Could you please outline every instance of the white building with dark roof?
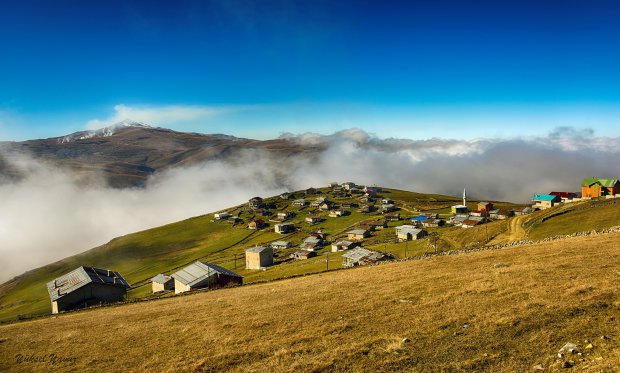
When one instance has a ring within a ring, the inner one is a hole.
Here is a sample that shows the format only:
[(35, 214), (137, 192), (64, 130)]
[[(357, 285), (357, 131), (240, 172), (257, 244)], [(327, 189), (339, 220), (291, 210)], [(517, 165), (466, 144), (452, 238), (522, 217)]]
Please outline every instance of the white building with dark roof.
[(172, 277), (165, 274), (158, 274), (152, 278), (152, 291), (153, 293), (170, 290), (175, 290), (175, 281)]
[(229, 285), (242, 285), (243, 281), (243, 276), (217, 265), (197, 261), (171, 275), (175, 282), (175, 294), (198, 289), (209, 289), (223, 287)]
[(127, 290), (130, 286), (127, 282), (118, 272), (90, 267), (82, 266), (46, 284), (51, 301), (52, 313), (57, 313), (61, 311), (86, 307), (103, 303), (111, 303), (124, 300)]

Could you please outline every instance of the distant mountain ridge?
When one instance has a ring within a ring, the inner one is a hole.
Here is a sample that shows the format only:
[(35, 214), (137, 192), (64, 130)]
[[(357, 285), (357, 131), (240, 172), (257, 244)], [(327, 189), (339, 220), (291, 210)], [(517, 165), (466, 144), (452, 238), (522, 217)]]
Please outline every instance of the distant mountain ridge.
[(0, 153), (0, 178), (20, 178), (20, 171), (10, 166), (10, 158), (25, 155), (76, 171), (86, 175), (104, 175), (110, 185), (118, 188), (143, 186), (151, 174), (176, 166), (187, 166), (214, 159), (225, 159), (248, 149), (261, 149), (278, 156), (287, 157), (305, 152), (315, 153), (319, 149), (303, 147), (287, 139), (278, 139), (261, 141), (218, 134), (203, 134), (179, 132), (129, 120), (123, 121), (94, 131), (83, 131), (56, 138), (0, 143), (4, 152)]
[(131, 127), (138, 128), (153, 128), (152, 126), (142, 123), (134, 121), (130, 119), (126, 119), (122, 121), (99, 129), (98, 130), (84, 131), (77, 132), (64, 137), (59, 141), (62, 143), (72, 142), (72, 141), (89, 139), (96, 137), (108, 137), (114, 135), (118, 130)]

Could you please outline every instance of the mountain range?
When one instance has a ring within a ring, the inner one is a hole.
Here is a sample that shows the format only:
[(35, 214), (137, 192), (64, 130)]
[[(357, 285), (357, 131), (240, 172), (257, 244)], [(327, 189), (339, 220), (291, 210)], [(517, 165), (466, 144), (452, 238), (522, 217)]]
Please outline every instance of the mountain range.
[(110, 186), (119, 188), (143, 186), (150, 175), (177, 166), (188, 166), (201, 162), (229, 157), (249, 149), (258, 149), (284, 157), (295, 155), (303, 152), (314, 153), (319, 148), (303, 147), (287, 139), (276, 139), (263, 141), (218, 134), (203, 134), (179, 132), (163, 128), (156, 128), (143, 123), (126, 120), (98, 130), (77, 132), (65, 136), (19, 142), (0, 142), (0, 148), (4, 150), (0, 155), (0, 174), (6, 178), (20, 178), (21, 172), (9, 162), (11, 157), (27, 156), (78, 172), (82, 175), (104, 176)]

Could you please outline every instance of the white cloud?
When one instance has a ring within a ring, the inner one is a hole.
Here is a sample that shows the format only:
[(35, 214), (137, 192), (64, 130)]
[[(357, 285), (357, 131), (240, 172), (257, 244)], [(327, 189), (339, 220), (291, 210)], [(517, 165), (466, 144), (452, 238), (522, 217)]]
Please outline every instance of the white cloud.
[(86, 129), (93, 130), (109, 126), (127, 119), (155, 126), (164, 126), (168, 128), (173, 128), (178, 124), (184, 124), (192, 122), (205, 122), (218, 116), (254, 108), (256, 106), (237, 106), (233, 105), (227, 106), (179, 105), (153, 106), (131, 106), (120, 104), (114, 107), (114, 112), (110, 117), (103, 119), (94, 119), (87, 122)]
[(458, 196), (465, 186), (474, 198), (526, 202), (533, 193), (547, 193), (553, 190), (577, 191), (582, 177), (620, 177), (617, 160), (620, 155), (620, 138), (597, 137), (589, 130), (559, 128), (546, 137), (524, 139), (430, 140), (381, 139), (356, 128), (326, 136), (313, 134), (287, 135), (288, 139), (320, 149), (318, 153), (306, 152), (289, 157), (258, 150), (249, 150), (231, 157), (156, 173), (143, 189), (111, 189), (103, 181), (83, 183), (79, 175), (27, 158), (7, 158), (13, 167), (22, 171), (24, 178), (20, 180), (0, 180), (0, 261), (8, 269), (1, 274), (0, 281), (29, 269), (91, 248), (117, 236), (239, 204), (256, 195), (269, 196), (284, 191), (324, 185), (332, 181), (352, 181), (426, 193), (438, 193)]

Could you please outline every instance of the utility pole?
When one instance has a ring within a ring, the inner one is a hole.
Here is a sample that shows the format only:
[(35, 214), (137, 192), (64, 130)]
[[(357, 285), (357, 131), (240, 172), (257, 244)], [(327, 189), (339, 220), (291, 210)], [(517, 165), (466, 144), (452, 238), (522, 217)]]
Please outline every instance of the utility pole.
[(405, 248), (405, 258), (407, 258), (408, 254), (408, 240), (406, 240), (405, 243), (406, 243)]
[(326, 255), (326, 270), (329, 271), (329, 252), (327, 252)]
[(234, 268), (237, 269), (237, 254), (234, 254)]
[(437, 253), (437, 244), (438, 234), (437, 232), (433, 232), (429, 235), (432, 237), (433, 241), (434, 251), (436, 255)]
[(485, 224), (486, 242), (490, 241), (489, 240), (488, 231), (488, 217), (489, 215), (487, 210), (485, 208), (484, 213), (485, 221), (484, 225)]

